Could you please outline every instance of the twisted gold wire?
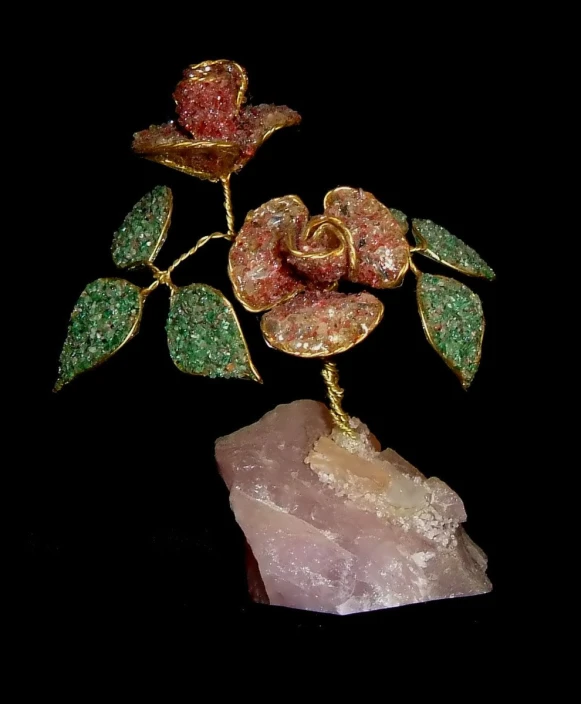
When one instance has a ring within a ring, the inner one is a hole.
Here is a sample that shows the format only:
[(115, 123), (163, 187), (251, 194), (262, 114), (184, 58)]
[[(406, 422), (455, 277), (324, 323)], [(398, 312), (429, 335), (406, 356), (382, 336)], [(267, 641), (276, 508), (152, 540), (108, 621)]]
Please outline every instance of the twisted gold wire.
[(188, 258), (193, 255), (203, 246), (213, 239), (223, 238), (226, 239), (230, 239), (230, 236), (225, 234), (216, 232), (200, 238), (194, 246), (174, 261), (167, 271), (171, 274), (172, 271), (184, 261)]
[(223, 187), (224, 195), (224, 205), (226, 212), (228, 235), (233, 240), (235, 236), (235, 227), (230, 180), (230, 173), (228, 175), (220, 179)]
[(324, 259), (330, 256), (342, 256), (347, 249), (349, 271), (353, 274), (356, 264), (356, 253), (351, 233), (347, 227), (337, 218), (325, 215), (320, 215), (312, 218), (308, 223), (306, 228), (300, 237), (300, 242), (307, 244), (309, 240), (314, 241), (322, 236), (325, 227), (329, 227), (339, 243), (337, 247), (326, 251), (312, 252), (305, 252), (296, 248), (293, 234), (289, 232), (286, 239), (286, 245), (289, 253), (298, 258), (315, 260)]
[(330, 411), (335, 425), (345, 433), (351, 437), (355, 437), (355, 432), (350, 426), (349, 422), (350, 418), (342, 408), (341, 403), (344, 394), (344, 390), (339, 385), (339, 381), (337, 364), (329, 360), (325, 360), (322, 371), (322, 375), (325, 382), (330, 406)]

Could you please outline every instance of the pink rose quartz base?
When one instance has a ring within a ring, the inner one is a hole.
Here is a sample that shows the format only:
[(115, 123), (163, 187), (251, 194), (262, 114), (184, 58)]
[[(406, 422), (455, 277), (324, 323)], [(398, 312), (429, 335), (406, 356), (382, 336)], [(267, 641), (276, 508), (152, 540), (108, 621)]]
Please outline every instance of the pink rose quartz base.
[(467, 518), (461, 499), (438, 478), (427, 478), (392, 450), (376, 451), (377, 442), (361, 422), (351, 419), (358, 436), (355, 441), (332, 429), (329, 412), (323, 404), (309, 400), (301, 400), (277, 407), (259, 421), (217, 441), (216, 454), (219, 470), (229, 489), (231, 507), (247, 541), (248, 587), (254, 600), (264, 603), (343, 615), (444, 598), (482, 594), (492, 589), (486, 574), (486, 556), (469, 538), (460, 524)]

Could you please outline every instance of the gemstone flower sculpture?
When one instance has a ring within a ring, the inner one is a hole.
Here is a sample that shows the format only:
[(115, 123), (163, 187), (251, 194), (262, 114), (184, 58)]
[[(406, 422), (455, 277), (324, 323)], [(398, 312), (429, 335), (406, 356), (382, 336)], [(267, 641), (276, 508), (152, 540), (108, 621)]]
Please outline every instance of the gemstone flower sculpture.
[(248, 313), (261, 313), (260, 328), (268, 346), (296, 357), (320, 358), (330, 408), (305, 399), (274, 409), (255, 424), (217, 441), (217, 462), (230, 492), (231, 506), (248, 540), (249, 584), (256, 600), (341, 614), (488, 591), (485, 555), (466, 537), (461, 525), (466, 517), (460, 498), (439, 479), (426, 477), (391, 450), (379, 451), (379, 443), (362, 422), (344, 412), (335, 357), (367, 339), (385, 315), (382, 300), (366, 290), (344, 293), (338, 289), (343, 282), (379, 291), (400, 287), (409, 271), (415, 276), (418, 309), (426, 338), (467, 390), (480, 364), (485, 319), (480, 298), (459, 279), (421, 272), (413, 257), (424, 256), (463, 275), (493, 280), (494, 272), (475, 251), (443, 227), (427, 219), (411, 220), (411, 243), (407, 216), (362, 189), (340, 187), (326, 193), (321, 214), (311, 215), (298, 195), (275, 197), (249, 213), (236, 233), (230, 186), (230, 175), (240, 170), (274, 131), (300, 122), (299, 115), (286, 106), (245, 106), (247, 79), (244, 69), (232, 61), (216, 60), (189, 66), (174, 93), (178, 119), (134, 134), (134, 153), (190, 175), (223, 184), (227, 231), (205, 235), (164, 270), (156, 262), (170, 229), (174, 204), (171, 189), (158, 185), (136, 203), (114, 234), (111, 252), (114, 264), (124, 272), (148, 268), (154, 281), (142, 288), (124, 278), (106, 276), (87, 285), (73, 309), (61, 356), (55, 391), (112, 357), (139, 332), (144, 305), (156, 289), (169, 288), (170, 304), (166, 327), (169, 355), (180, 372), (217, 378), (260, 381), (233, 305), (216, 289), (200, 281), (179, 287), (171, 279), (174, 270), (214, 238), (229, 241), (228, 271), (235, 298)]
[(222, 182), (226, 194), (227, 208), (231, 210), (229, 186), (230, 175), (239, 171), (254, 155), (263, 142), (279, 129), (298, 124), (301, 119), (298, 113), (285, 106), (262, 104), (255, 106), (245, 106), (248, 79), (245, 70), (234, 61), (216, 60), (188, 66), (174, 92), (178, 123), (173, 121), (138, 132), (134, 135), (133, 150), (141, 156), (199, 178)]
[(340, 280), (382, 289), (399, 287), (410, 267), (418, 278), (418, 302), (425, 331), (430, 342), (467, 388), (471, 384), (480, 360), (484, 320), (479, 298), (460, 282), (443, 277), (422, 274), (411, 259), (412, 253), (417, 252), (471, 275), (493, 278), (493, 272), (474, 251), (444, 229), (427, 220), (413, 220), (413, 232), (418, 246), (411, 247), (406, 237), (408, 229), (407, 218), (401, 211), (388, 209), (371, 194), (359, 189), (340, 186), (325, 196), (323, 214), (311, 217), (302, 200), (294, 195), (273, 199), (249, 213), (230, 250), (228, 271), (237, 300), (250, 312), (265, 312), (261, 321), (262, 332), (269, 346), (299, 357), (319, 357), (325, 360), (323, 375), (327, 383), (333, 417), (344, 432), (349, 432), (349, 419), (340, 406), (341, 390), (337, 385), (337, 369), (330, 357), (348, 350), (366, 338), (378, 326), (385, 308), (379, 299), (367, 292), (345, 294), (335, 291)]

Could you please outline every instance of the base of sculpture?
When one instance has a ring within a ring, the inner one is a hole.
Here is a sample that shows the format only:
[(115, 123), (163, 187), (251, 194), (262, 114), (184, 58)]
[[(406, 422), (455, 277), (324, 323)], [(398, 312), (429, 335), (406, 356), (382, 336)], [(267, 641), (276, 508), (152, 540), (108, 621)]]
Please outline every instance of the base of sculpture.
[(355, 439), (333, 428), (328, 409), (322, 404), (308, 399), (278, 406), (257, 422), (217, 441), (216, 454), (219, 470), (230, 491), (230, 503), (237, 521), (246, 536), (248, 583), (251, 596), (257, 602), (343, 615), (438, 599), (487, 593), (492, 587), (485, 573), (487, 561), (484, 552), (469, 539), (461, 524), (467, 519), (461, 499), (442, 480), (426, 477), (392, 450), (379, 451), (378, 443), (362, 422), (352, 418)]

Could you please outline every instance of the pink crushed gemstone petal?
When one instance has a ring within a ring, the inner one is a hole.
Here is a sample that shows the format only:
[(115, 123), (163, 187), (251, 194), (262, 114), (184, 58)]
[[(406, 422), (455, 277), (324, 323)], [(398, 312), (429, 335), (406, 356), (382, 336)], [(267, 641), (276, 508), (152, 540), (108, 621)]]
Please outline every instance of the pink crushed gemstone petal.
[(302, 231), (308, 219), (308, 209), (296, 195), (273, 199), (249, 213), (230, 250), (228, 272), (237, 298), (247, 310), (255, 312), (265, 310), (288, 298), (304, 288), (304, 284), (292, 269), (285, 263), (281, 251), (281, 240), (289, 233), (293, 238)]
[(170, 147), (189, 140), (191, 138), (186, 134), (172, 121), (159, 125), (152, 125), (148, 129), (137, 132), (133, 136), (133, 150), (139, 153), (146, 152), (159, 148)]
[(266, 138), (273, 132), (282, 128), (299, 124), (301, 120), (300, 114), (286, 106), (262, 104), (257, 106), (251, 106), (244, 109), (240, 112), (239, 128), (235, 140), (243, 149), (244, 153), (250, 158)]
[(277, 306), (263, 316), (261, 322), (261, 327), (264, 337), (271, 346), (292, 355), (304, 357), (324, 357), (346, 351), (366, 338), (377, 326), (383, 315), (383, 305), (376, 297), (369, 293), (347, 294), (325, 291), (305, 291), (286, 302)]
[(238, 94), (243, 82), (243, 75), (234, 63), (228, 62), (220, 62), (212, 65), (204, 65), (189, 67), (184, 71), (184, 79), (177, 84), (174, 94), (179, 123), (197, 140), (213, 140), (234, 141), (238, 128)]
[(349, 276), (350, 281), (378, 288), (389, 288), (399, 284), (409, 264), (409, 245), (400, 225), (390, 211), (371, 194), (359, 189), (340, 187), (328, 193), (325, 199), (325, 214), (340, 219), (350, 230), (357, 255), (357, 267)]
[[(466, 518), (461, 499), (451, 488), (436, 478), (427, 478), (392, 451), (376, 452), (371, 448), (347, 458), (343, 449), (329, 445), (334, 436), (329, 412), (320, 402), (300, 400), (273, 409), (255, 423), (216, 441), (216, 458), (220, 472), (230, 492), (231, 507), (247, 541), (249, 589), (254, 600), (275, 605), (344, 615), (438, 599), (484, 594), (492, 588), (486, 574), (486, 555), (467, 535), (461, 524)], [(386, 482), (374, 483), (367, 494), (361, 488), (371, 466), (373, 477), (378, 472), (386, 474)], [(360, 439), (367, 429), (361, 423), (357, 427)], [(341, 477), (334, 477), (342, 464)]]
[(148, 129), (134, 134), (133, 149), (136, 153), (141, 154), (152, 160), (199, 177), (216, 180), (227, 175), (238, 168), (241, 160), (241, 151), (239, 146), (233, 143), (198, 142), (185, 135), (174, 123), (170, 122), (160, 126), (153, 126)]

